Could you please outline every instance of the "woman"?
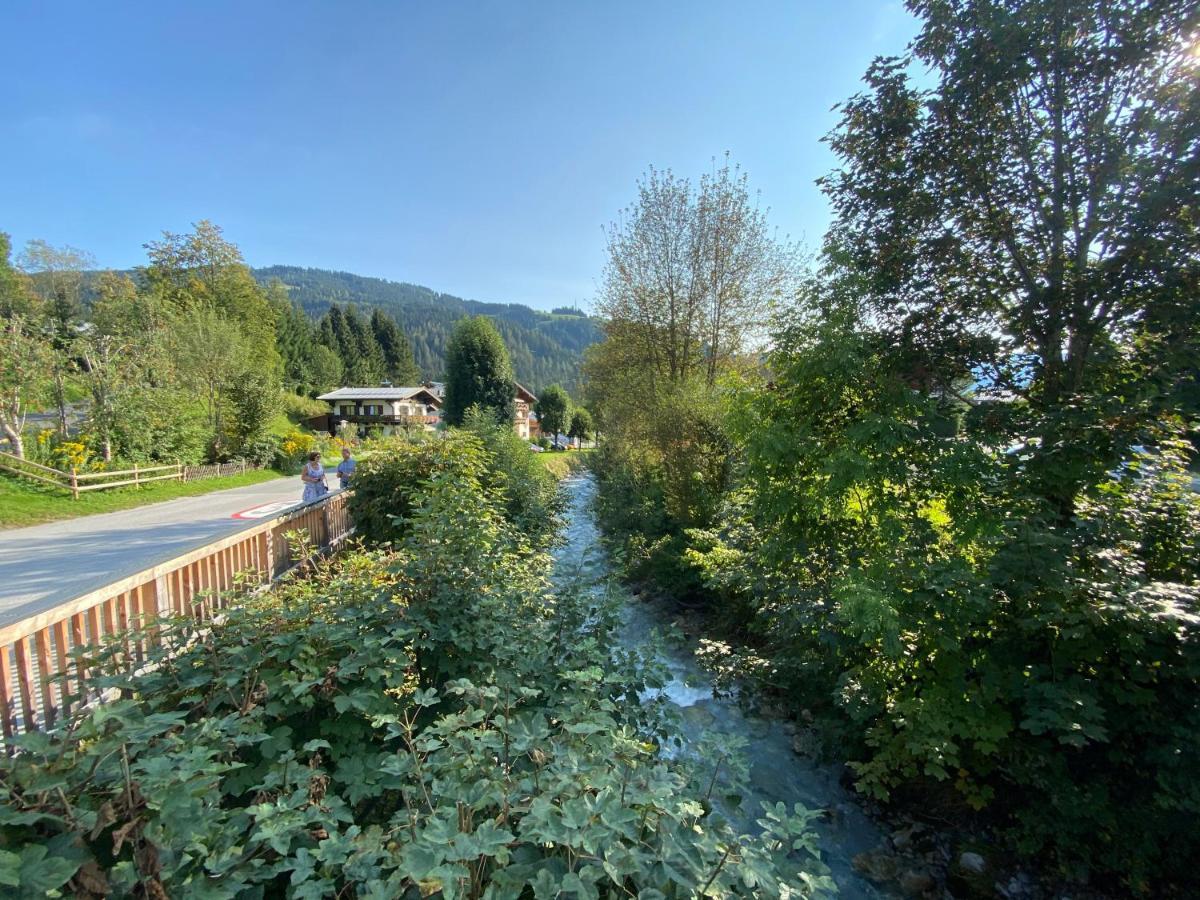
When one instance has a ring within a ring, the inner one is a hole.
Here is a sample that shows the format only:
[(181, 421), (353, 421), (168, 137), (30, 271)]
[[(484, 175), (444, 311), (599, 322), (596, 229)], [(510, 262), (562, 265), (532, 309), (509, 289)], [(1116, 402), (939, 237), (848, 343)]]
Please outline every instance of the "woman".
[(308, 460), (301, 472), (301, 479), (304, 484), (302, 502), (310, 502), (318, 499), (328, 492), (325, 476), (325, 472), (320, 461), (320, 453), (313, 452), (308, 455)]

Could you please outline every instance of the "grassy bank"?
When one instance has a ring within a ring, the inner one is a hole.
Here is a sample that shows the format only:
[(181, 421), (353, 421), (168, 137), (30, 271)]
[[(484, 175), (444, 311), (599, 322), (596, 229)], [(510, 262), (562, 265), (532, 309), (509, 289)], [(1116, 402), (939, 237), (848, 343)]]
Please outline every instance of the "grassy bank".
[(567, 451), (560, 452), (554, 451), (547, 451), (536, 455), (538, 459), (546, 469), (560, 479), (564, 478), (586, 466), (588, 457), (593, 451), (589, 450)]
[(265, 482), (282, 476), (273, 470), (259, 470), (233, 476), (186, 483), (170, 481), (159, 482), (139, 488), (115, 488), (111, 490), (90, 492), (75, 500), (64, 491), (42, 486), (8, 475), (0, 476), (0, 528), (12, 528), (69, 518), (130, 508), (181, 497), (194, 496), (220, 490)]

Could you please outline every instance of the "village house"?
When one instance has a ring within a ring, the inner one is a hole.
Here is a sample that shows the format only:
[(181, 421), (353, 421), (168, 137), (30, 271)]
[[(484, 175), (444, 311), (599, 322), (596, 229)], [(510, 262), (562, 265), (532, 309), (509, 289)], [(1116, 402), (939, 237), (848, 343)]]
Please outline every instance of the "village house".
[(435, 430), (441, 422), (441, 397), (429, 385), (397, 387), (383, 385), (370, 388), (344, 387), (317, 397), (331, 404), (332, 412), (323, 418), (328, 420), (323, 427), (335, 435), (344, 422), (356, 427), (361, 434), (369, 428), (379, 427), (385, 436), (396, 431), (419, 427), (429, 431)]
[[(384, 435), (416, 426), (432, 431), (442, 424), (441, 410), (444, 396), (444, 383), (429, 382), (421, 386), (395, 387), (388, 384), (369, 388), (343, 387), (317, 397), (331, 404), (332, 412), (309, 423), (312, 427), (325, 430), (335, 435), (344, 422), (356, 427), (361, 434), (369, 428), (378, 426)], [(515, 400), (514, 430), (524, 441), (538, 436), (537, 419), (532, 410), (537, 401), (536, 396), (518, 383)]]
[(516, 389), (514, 427), (518, 436), (527, 441), (537, 436), (537, 418), (531, 411), (537, 400), (536, 396), (517, 382)]

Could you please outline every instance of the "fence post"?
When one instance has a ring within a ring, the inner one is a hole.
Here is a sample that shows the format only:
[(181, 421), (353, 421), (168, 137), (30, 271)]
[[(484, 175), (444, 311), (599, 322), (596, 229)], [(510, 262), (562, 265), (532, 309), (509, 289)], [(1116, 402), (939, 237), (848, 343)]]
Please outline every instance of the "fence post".
[(179, 479), (181, 483), (187, 482), (186, 473), (180, 460), (177, 458), (176, 464), (179, 470)]
[(241, 473), (243, 476), (246, 472), (246, 462), (245, 458), (241, 458)]
[(133, 471), (135, 488), (140, 489), (139, 475), (138, 470), (138, 466), (135, 461), (133, 464)]
[(70, 486), (74, 500), (78, 500), (79, 496), (78, 483), (76, 467), (73, 464), (70, 468)]

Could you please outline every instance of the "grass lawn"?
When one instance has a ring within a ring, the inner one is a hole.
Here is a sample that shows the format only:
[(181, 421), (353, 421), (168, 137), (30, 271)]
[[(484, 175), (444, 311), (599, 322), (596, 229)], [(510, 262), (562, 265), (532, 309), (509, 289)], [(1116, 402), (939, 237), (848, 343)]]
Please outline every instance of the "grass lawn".
[(586, 466), (587, 458), (592, 451), (588, 449), (583, 450), (553, 451), (544, 451), (535, 455), (545, 468), (560, 479), (564, 478)]
[(88, 492), (76, 501), (65, 491), (39, 485), (15, 476), (0, 473), (0, 529), (37, 524), (50, 521), (124, 509), (182, 497), (200, 495), (219, 490), (259, 483), (281, 477), (275, 470), (256, 470), (232, 476), (185, 483), (164, 481), (138, 488), (115, 488), (111, 490)]

